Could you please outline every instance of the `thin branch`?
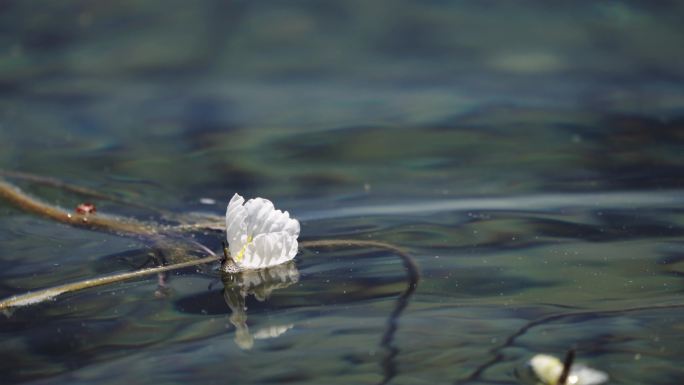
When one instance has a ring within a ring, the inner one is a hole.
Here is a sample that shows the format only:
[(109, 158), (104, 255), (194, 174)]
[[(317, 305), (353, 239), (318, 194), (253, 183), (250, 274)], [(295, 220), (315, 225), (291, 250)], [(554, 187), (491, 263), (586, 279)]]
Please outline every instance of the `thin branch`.
[(0, 301), (0, 311), (6, 312), (13, 308), (35, 304), (53, 299), (62, 294), (78, 291), (99, 286), (111, 284), (149, 275), (213, 262), (218, 261), (219, 257), (213, 255), (207, 257), (179, 263), (151, 268), (143, 269), (131, 272), (122, 273), (74, 282), (11, 297)]
[[(39, 214), (49, 212), (59, 208), (34, 198), (6, 180), (2, 178), (3, 176), (15, 179), (27, 181), (37, 184), (53, 187), (61, 190), (75, 193), (84, 196), (113, 202), (156, 213), (167, 220), (179, 223), (169, 227), (178, 232), (188, 232), (224, 229), (224, 218), (219, 216), (207, 213), (196, 213), (182, 214), (136, 202), (112, 195), (105, 194), (96, 190), (72, 184), (56, 178), (15, 171), (0, 169), (0, 182), (4, 182), (4, 186), (0, 186), (0, 190), (15, 190), (13, 191), (4, 191), (4, 194), (13, 194), (12, 203), (33, 199)], [(95, 230), (119, 231), (111, 223)], [(126, 219), (118, 218), (122, 221), (127, 221)]]
[(63, 223), (78, 227), (111, 232), (123, 235), (148, 237), (159, 233), (161, 229), (159, 225), (111, 215), (101, 214), (96, 214), (92, 215), (86, 214), (72, 213), (64, 209), (42, 201), (27, 194), (17, 187), (0, 178), (0, 198), (4, 199), (25, 211), (32, 213)]
[[(39, 303), (53, 298), (61, 294), (77, 291), (97, 286), (116, 283), (142, 276), (162, 272), (219, 261), (221, 257), (207, 249), (211, 255), (203, 258), (180, 262), (169, 265), (110, 275), (71, 283), (11, 297), (0, 301), (0, 310)], [(417, 267), (410, 256), (400, 249), (392, 245), (380, 242), (368, 241), (340, 240), (324, 240), (317, 241), (302, 242), (302, 247), (333, 247), (337, 246), (356, 247), (376, 247), (390, 250), (406, 257), (410, 263), (408, 268), (411, 273), (409, 275), (411, 283), (406, 291), (412, 292), (417, 284), (419, 277)]]
[(175, 214), (170, 218), (181, 223), (173, 226), (173, 231), (184, 232), (209, 231), (214, 231), (221, 232), (225, 231), (225, 216), (221, 216), (207, 213), (190, 213), (186, 214)]
[[(164, 226), (151, 222), (144, 222), (133, 219), (99, 213), (95, 214), (82, 214), (70, 212), (58, 206), (47, 203), (26, 193), (19, 188), (4, 180), (0, 176), (0, 197), (23, 210), (50, 219), (76, 227), (97, 231), (103, 231), (144, 240), (153, 245), (157, 245), (161, 248), (171, 250), (171, 244), (175, 250), (172, 254), (179, 258), (172, 258), (171, 262), (181, 262), (191, 251), (199, 251), (212, 256), (214, 252), (190, 237), (178, 237), (178, 226)], [(71, 190), (80, 188), (69, 185), (59, 180), (57, 186), (69, 186)], [(33, 178), (41, 178), (28, 174)], [(202, 228), (194, 228), (199, 231)]]
[[(53, 177), (49, 177), (23, 172), (0, 169), (0, 181), (4, 177), (21, 180), (58, 189), (75, 193), (79, 195), (112, 202), (156, 213), (166, 220), (177, 222), (179, 223), (173, 226), (174, 231), (185, 232), (213, 230), (222, 230), (225, 222), (225, 218), (220, 216), (209, 213), (178, 213), (152, 206), (146, 203), (145, 204), (133, 201), (117, 196), (103, 193), (99, 191), (89, 188), (72, 184), (60, 179)], [(24, 195), (27, 193), (20, 192)]]
[(325, 239), (323, 240), (303, 241), (299, 242), (299, 246), (303, 248), (318, 248), (322, 247), (337, 248), (353, 248), (364, 247), (384, 249), (390, 251), (399, 255), (407, 266), (411, 275), (412, 273), (411, 279), (419, 280), (419, 269), (413, 257), (404, 249), (389, 243), (379, 241), (367, 240), (343, 239)]
[(571, 367), (572, 367), (575, 357), (575, 350), (570, 348), (566, 354), (563, 364), (563, 369), (560, 376), (557, 381), (557, 385), (567, 385), (568, 375), (569, 377)]
[(61, 190), (75, 193), (79, 195), (117, 203), (132, 207), (154, 212), (171, 219), (175, 218), (176, 214), (170, 211), (126, 199), (115, 195), (106, 194), (96, 190), (89, 188), (72, 184), (57, 178), (16, 171), (0, 169), (0, 176), (27, 181), (37, 184), (56, 188)]

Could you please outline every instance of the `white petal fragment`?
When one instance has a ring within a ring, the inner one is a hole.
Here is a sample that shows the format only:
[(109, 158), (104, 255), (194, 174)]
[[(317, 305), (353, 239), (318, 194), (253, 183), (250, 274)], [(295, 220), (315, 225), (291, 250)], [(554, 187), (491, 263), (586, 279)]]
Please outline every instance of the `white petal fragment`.
[(536, 354), (529, 362), (529, 364), (535, 374), (544, 384), (555, 385), (563, 370), (563, 363), (557, 358), (553, 356), (542, 354)]
[(232, 259), (239, 268), (246, 269), (258, 269), (277, 265), (293, 259), (298, 250), (297, 238), (300, 232), (300, 226), (298, 221), (290, 217), (288, 212), (284, 212), (275, 209), (271, 201), (261, 198), (251, 199), (245, 203), (243, 198), (236, 193), (229, 203), (226, 213), (226, 234)]
[(254, 333), (254, 339), (263, 339), (274, 338), (278, 337), (294, 327), (293, 323), (286, 325), (279, 325), (271, 326), (264, 328), (260, 329)]
[(581, 385), (596, 385), (601, 384), (608, 381), (609, 378), (607, 374), (598, 370), (582, 365), (573, 365), (569, 374), (567, 383), (570, 385), (574, 384)]
[[(557, 385), (563, 369), (563, 363), (556, 357), (544, 354), (537, 354), (528, 362), (534, 373), (543, 384), (550, 385)], [(609, 378), (607, 374), (598, 370), (590, 368), (584, 365), (578, 364), (572, 364), (566, 383), (568, 385), (598, 385), (608, 381)]]

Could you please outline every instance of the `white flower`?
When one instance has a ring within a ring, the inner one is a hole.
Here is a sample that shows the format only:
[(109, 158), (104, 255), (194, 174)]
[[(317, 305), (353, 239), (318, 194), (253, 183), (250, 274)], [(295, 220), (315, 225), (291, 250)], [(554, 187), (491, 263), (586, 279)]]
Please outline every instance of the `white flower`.
[(556, 357), (544, 354), (537, 354), (528, 362), (534, 373), (543, 384), (550, 385), (597, 385), (606, 382), (609, 376), (605, 373), (580, 364), (572, 364), (565, 384), (558, 384), (558, 381), (563, 371), (563, 363)]
[(229, 202), (226, 213), (226, 234), (232, 261), (239, 270), (265, 268), (281, 264), (294, 258), (298, 250), (297, 238), (300, 232), (300, 225), (297, 220), (289, 217), (289, 213), (276, 210), (271, 201), (261, 198), (250, 199), (245, 204), (243, 196), (235, 194)]

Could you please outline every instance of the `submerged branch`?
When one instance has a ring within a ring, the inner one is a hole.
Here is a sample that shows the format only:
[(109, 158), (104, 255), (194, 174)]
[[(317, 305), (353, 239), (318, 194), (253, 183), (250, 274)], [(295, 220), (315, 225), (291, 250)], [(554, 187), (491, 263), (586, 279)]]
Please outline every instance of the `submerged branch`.
[(218, 256), (213, 255), (207, 257), (179, 263), (163, 266), (138, 270), (131, 272), (122, 273), (84, 280), (76, 282), (70, 283), (11, 297), (0, 301), (0, 311), (7, 311), (12, 308), (25, 306), (40, 303), (54, 298), (62, 294), (78, 291), (85, 289), (116, 283), (153, 274), (214, 262), (219, 260)]
[(404, 249), (386, 242), (366, 240), (342, 239), (323, 239), (325, 240), (303, 241), (299, 243), (300, 247), (305, 248), (318, 248), (322, 247), (333, 248), (355, 248), (364, 247), (382, 249), (387, 250), (399, 256), (407, 272), (407, 279), (410, 284), (408, 290), (412, 288), (414, 290), (420, 280), (420, 271), (417, 263), (413, 257)]
[(397, 368), (395, 360), (400, 351), (393, 343), (395, 334), (397, 330), (400, 316), (408, 304), (410, 298), (415, 291), (420, 280), (420, 272), (417, 264), (415, 260), (408, 252), (403, 249), (388, 243), (378, 241), (334, 239), (332, 240), (306, 241), (299, 243), (304, 248), (309, 247), (313, 248), (320, 247), (362, 247), (375, 248), (387, 250), (397, 255), (401, 258), (407, 273), (407, 278), (408, 284), (406, 288), (397, 299), (395, 306), (387, 321), (380, 345), (387, 353), (383, 359), (382, 363), (383, 373), (383, 378), (378, 384), (383, 385), (389, 383), (397, 374)]
[[(14, 296), (0, 301), (0, 312), (12, 308), (35, 304), (52, 299), (59, 295), (99, 286), (116, 283), (152, 274), (219, 261), (221, 258), (206, 248), (202, 250), (211, 254), (207, 257), (175, 263), (168, 265), (122, 273), (84, 280)], [(402, 250), (392, 245), (373, 241), (337, 240), (314, 241), (302, 242), (302, 247), (333, 247), (337, 246), (356, 247), (373, 247), (386, 249), (401, 255), (409, 272), (410, 285), (402, 296), (407, 298), (415, 289), (419, 278), (417, 266), (411, 257)]]
[[(133, 219), (103, 214), (86, 214), (72, 213), (62, 208), (33, 197), (0, 177), (0, 197), (24, 211), (76, 227), (105, 232), (142, 239), (154, 247), (168, 252), (167, 258), (171, 263), (169, 265), (89, 279), (11, 297), (0, 301), (0, 310), (43, 302), (61, 294), (119, 282), (147, 275), (216, 261), (219, 259), (210, 249), (189, 237), (179, 237), (173, 234), (173, 227), (167, 227), (149, 222), (143, 222)], [(3, 171), (2, 174), (51, 185), (66, 190), (93, 196), (103, 196), (95, 191), (73, 186), (59, 180), (26, 174)], [(187, 256), (194, 252), (199, 252), (209, 256), (198, 259)]]
[(538, 326), (563, 319), (581, 316), (592, 316), (596, 317), (625, 314), (635, 312), (657, 310), (676, 309), (680, 309), (684, 308), (684, 304), (657, 304), (655, 305), (625, 308), (602, 310), (583, 310), (557, 314), (553, 314), (529, 321), (509, 336), (499, 345), (489, 351), (494, 356), (489, 360), (480, 365), (467, 377), (455, 382), (457, 384), (464, 383), (468, 383), (479, 380), (482, 374), (487, 370), (499, 362), (504, 358), (503, 350), (510, 347), (514, 346), (516, 340), (524, 335), (530, 330)]

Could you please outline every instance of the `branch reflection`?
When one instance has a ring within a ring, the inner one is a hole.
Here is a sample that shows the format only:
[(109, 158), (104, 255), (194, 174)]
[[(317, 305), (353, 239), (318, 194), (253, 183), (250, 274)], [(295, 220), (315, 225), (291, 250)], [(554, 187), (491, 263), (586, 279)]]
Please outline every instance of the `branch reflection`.
[(224, 298), (232, 312), (229, 320), (236, 328), (234, 341), (241, 349), (248, 350), (252, 348), (256, 339), (276, 338), (292, 328), (293, 324), (272, 326), (258, 330), (252, 335), (247, 325), (247, 316), (245, 303), (247, 296), (252, 295), (259, 301), (266, 301), (274, 290), (285, 288), (299, 281), (299, 273), (294, 262), (290, 261), (267, 269), (249, 270), (238, 273), (223, 273), (222, 278), (224, 286)]

